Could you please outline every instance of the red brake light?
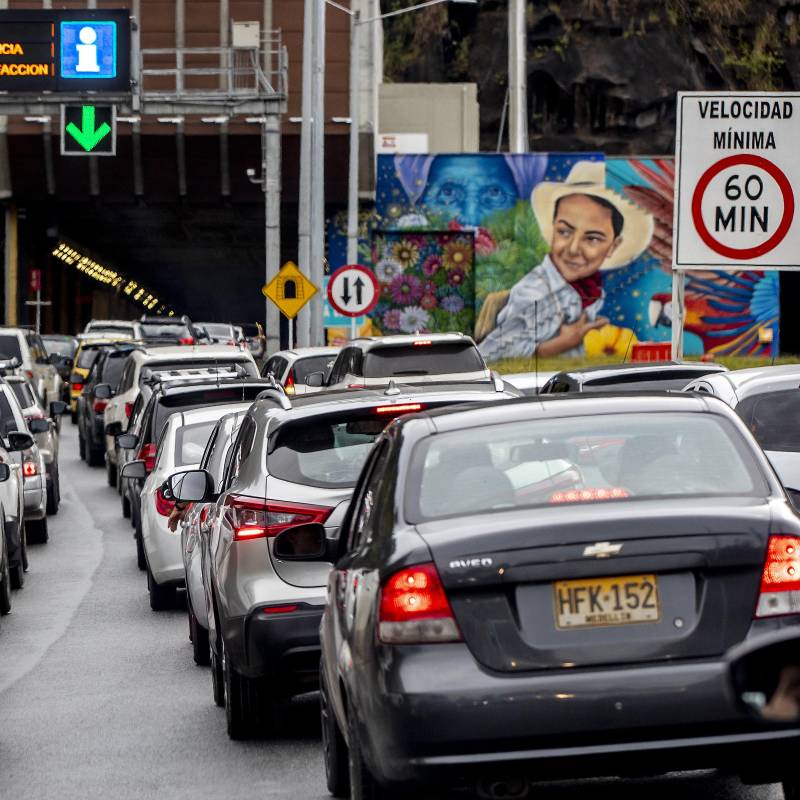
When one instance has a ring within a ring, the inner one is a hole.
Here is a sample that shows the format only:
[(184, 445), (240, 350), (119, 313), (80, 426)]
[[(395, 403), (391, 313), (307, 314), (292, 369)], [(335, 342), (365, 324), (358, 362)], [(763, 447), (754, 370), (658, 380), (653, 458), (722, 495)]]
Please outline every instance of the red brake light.
[(348, 389), (363, 389), (367, 387), (363, 384), (349, 384), (345, 387)]
[(384, 643), (399, 644), (426, 642), (452, 642), (461, 640), (461, 635), (435, 565), (431, 562), (406, 568), (389, 577), (381, 588), (379, 626), (379, 637)]
[(33, 380), (34, 376), (34, 375), (33, 371), (29, 370), (24, 370), (25, 374), (29, 379)]
[(148, 473), (154, 470), (156, 454), (156, 444), (150, 443), (142, 446), (137, 456), (137, 460), (143, 460), (145, 463), (145, 468)]
[(800, 613), (800, 536), (770, 536), (761, 581), (759, 598), (755, 617), (764, 617)]
[(393, 414), (398, 415), (404, 413), (419, 411), (425, 407), (420, 403), (411, 403), (407, 404), (400, 404), (376, 407), (375, 413), (380, 414)]
[(189, 336), (190, 337), (181, 337), (179, 341), (181, 345), (193, 345), (195, 344), (195, 340), (193, 337)]
[(76, 392), (81, 392), (82, 390), (83, 384), (79, 382), (75, 382), (71, 383), (71, 391)]
[(125, 404), (125, 409), (124, 407), (126, 418), (130, 419), (134, 407), (134, 403), (129, 402)]
[(299, 606), (296, 604), (294, 605), (270, 606), (262, 608), (262, 613), (269, 615), (281, 614), (285, 613), (289, 613), (293, 612), (297, 610)]
[(432, 340), (418, 340), (413, 342), (414, 347), (415, 346), (430, 346), (433, 344)]
[(100, 413), (104, 411), (109, 401), (102, 399), (96, 399), (93, 403), (93, 409), (95, 413)]
[(287, 503), (235, 495), (231, 495), (226, 502), (229, 522), (233, 532), (233, 538), (237, 541), (252, 539), (273, 537), (287, 528), (302, 524), (323, 523), (331, 513), (333, 508), (295, 503)]
[(289, 374), (284, 384), (284, 388), (287, 395), (291, 395), (295, 394), (295, 381), (294, 370), (290, 370)]
[(617, 487), (611, 488), (588, 488), (576, 490), (564, 491), (560, 491), (553, 493), (548, 500), (552, 504), (579, 502), (589, 502), (622, 499), (629, 497), (629, 493), (623, 488)]
[(25, 478), (37, 476), (38, 472), (38, 466), (35, 462), (31, 461), (25, 461), (23, 464), (23, 474)]
[(175, 504), (175, 500), (167, 500), (163, 494), (161, 488), (159, 488), (156, 493), (155, 498), (155, 505), (158, 513), (163, 516), (169, 516), (174, 508)]

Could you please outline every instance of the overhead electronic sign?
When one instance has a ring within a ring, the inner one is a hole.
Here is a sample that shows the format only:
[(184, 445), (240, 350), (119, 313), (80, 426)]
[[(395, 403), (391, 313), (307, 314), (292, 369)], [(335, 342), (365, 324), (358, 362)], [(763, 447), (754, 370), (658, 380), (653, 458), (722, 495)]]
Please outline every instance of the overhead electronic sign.
[(130, 16), (127, 10), (44, 9), (40, 10), (0, 10), (0, 90), (12, 93), (37, 93), (41, 92), (72, 93), (88, 91), (122, 93), (130, 92)]

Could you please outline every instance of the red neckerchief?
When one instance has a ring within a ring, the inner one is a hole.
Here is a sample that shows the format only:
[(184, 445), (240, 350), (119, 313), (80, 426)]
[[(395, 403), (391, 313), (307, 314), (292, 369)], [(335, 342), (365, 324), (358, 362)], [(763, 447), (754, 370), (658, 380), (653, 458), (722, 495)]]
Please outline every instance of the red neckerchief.
[(592, 275), (585, 278), (580, 279), (569, 284), (578, 294), (581, 300), (582, 308), (586, 308), (594, 303), (602, 297), (602, 278), (600, 272), (597, 272)]

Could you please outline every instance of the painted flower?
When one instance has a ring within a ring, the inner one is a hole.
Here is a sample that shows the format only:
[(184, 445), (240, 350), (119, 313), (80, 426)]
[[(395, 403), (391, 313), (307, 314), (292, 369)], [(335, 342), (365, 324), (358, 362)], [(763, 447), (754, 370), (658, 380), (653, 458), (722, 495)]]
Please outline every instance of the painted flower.
[(587, 357), (615, 356), (624, 358), (630, 355), (630, 351), (633, 345), (638, 341), (633, 330), (608, 324), (600, 328), (589, 331), (584, 338), (584, 349)]
[(437, 255), (430, 255), (425, 260), (422, 265), (423, 274), (429, 277), (435, 274), (442, 266), (442, 259)]
[(463, 284), (466, 278), (464, 270), (459, 267), (450, 269), (448, 273), (447, 280), (451, 286), (457, 287)]
[(394, 244), (392, 251), (393, 257), (405, 268), (416, 264), (419, 258), (419, 249), (415, 244), (407, 239), (404, 239)]
[(497, 245), (491, 233), (486, 228), (479, 228), (475, 236), (475, 249), (478, 254), (484, 256), (489, 255), (495, 251)]
[(421, 331), (427, 327), (430, 321), (428, 312), (419, 306), (411, 306), (401, 311), (401, 323), (400, 328), (405, 332), (412, 333), (416, 331)]
[(434, 281), (430, 280), (424, 280), (423, 283), (423, 294), (435, 294), (437, 290), (437, 285)]
[(421, 281), (416, 276), (412, 275), (401, 274), (395, 277), (389, 285), (392, 298), (396, 303), (403, 305), (411, 305), (420, 301), (423, 293)]
[(456, 294), (450, 294), (442, 298), (440, 305), (442, 309), (450, 313), (457, 313), (463, 310), (465, 304), (463, 298)]
[(438, 302), (435, 294), (427, 294), (427, 293), (422, 296), (420, 303), (421, 307), (426, 310), (431, 310), (437, 307)]
[(472, 260), (472, 248), (468, 242), (463, 239), (453, 239), (445, 244), (443, 251), (443, 263), (446, 269), (450, 270), (457, 269), (463, 270), (468, 269)]
[(390, 309), (383, 314), (382, 319), (383, 325), (385, 329), (398, 330), (401, 328), (401, 313), (399, 309)]
[(392, 280), (403, 272), (403, 266), (398, 262), (392, 259), (386, 258), (378, 262), (375, 268), (375, 273), (379, 281), (386, 284), (391, 282)]

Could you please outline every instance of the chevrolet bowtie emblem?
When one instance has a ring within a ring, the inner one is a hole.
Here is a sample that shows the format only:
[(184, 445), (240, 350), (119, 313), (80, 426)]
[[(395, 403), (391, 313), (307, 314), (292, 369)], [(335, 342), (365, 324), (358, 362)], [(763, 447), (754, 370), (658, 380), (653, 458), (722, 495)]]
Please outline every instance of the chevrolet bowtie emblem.
[(613, 555), (617, 555), (622, 550), (623, 546), (622, 544), (613, 543), (607, 542), (599, 542), (586, 547), (583, 551), (583, 557), (607, 558)]

